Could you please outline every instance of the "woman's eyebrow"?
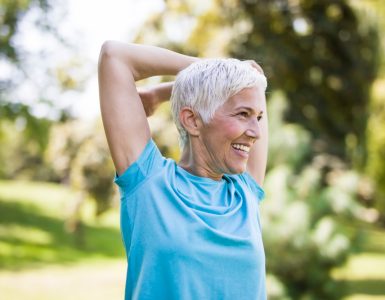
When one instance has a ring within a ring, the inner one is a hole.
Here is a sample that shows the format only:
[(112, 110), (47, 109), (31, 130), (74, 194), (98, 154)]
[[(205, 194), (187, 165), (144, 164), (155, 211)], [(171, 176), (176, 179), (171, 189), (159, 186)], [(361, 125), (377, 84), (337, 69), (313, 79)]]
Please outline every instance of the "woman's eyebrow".
[[(253, 108), (246, 106), (242, 106), (234, 108), (237, 110), (246, 110), (253, 113), (257, 113), (256, 110), (253, 109)], [(263, 110), (260, 110), (258, 114), (261, 115), (263, 114)]]

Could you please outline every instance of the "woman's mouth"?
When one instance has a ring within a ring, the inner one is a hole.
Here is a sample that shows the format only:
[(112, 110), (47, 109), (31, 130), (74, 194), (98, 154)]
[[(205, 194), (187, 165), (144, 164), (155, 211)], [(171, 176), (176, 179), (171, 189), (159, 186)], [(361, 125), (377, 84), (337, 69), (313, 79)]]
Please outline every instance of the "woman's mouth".
[(244, 157), (248, 157), (249, 151), (250, 151), (250, 147), (245, 145), (239, 144), (231, 144), (232, 148), (235, 149), (238, 154)]

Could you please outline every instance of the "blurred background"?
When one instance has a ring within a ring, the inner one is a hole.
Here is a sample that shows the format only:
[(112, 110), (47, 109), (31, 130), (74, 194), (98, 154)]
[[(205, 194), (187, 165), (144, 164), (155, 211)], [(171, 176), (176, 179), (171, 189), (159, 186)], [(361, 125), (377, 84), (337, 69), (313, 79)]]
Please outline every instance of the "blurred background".
[[(385, 1), (375, 0), (134, 0), (0, 0), (0, 300), (25, 299), (123, 299), (126, 261), (119, 231), (119, 199), (113, 181), (114, 172), (103, 133), (99, 112), (97, 80), (97, 60), (102, 41), (109, 39), (152, 44), (203, 57), (233, 57), (256, 60), (264, 69), (269, 81), (267, 93), (270, 128), (269, 162), (265, 188), (267, 195), (261, 206), (267, 264), (269, 299), (360, 300), (385, 299), (385, 72), (384, 63)], [(154, 137), (164, 155), (179, 159), (178, 138), (166, 102), (150, 120)], [(146, 86), (173, 78), (152, 78), (138, 84)]]

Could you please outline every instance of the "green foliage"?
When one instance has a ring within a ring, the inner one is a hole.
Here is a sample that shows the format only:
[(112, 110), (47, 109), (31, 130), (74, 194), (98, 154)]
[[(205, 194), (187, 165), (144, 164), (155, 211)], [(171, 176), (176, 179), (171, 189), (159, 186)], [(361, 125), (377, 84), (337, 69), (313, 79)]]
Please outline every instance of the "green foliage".
[[(38, 118), (34, 113), (34, 106), (39, 105), (54, 111), (53, 104), (42, 96), (43, 91), (32, 92), (28, 101), (34, 103), (26, 105), (18, 92), (21, 87), (28, 86), (28, 92), (31, 88), (28, 84), (34, 73), (28, 70), (29, 60), (33, 55), (24, 49), (21, 43), (14, 42), (20, 35), (19, 29), (27, 14), (36, 14), (35, 22), (31, 22), (32, 30), (38, 30), (56, 36), (59, 41), (54, 25), (48, 17), (53, 10), (52, 0), (20, 0), (16, 1), (0, 0), (0, 64), (4, 71), (0, 79), (0, 142), (2, 146), (0, 150), (0, 178), (28, 178), (34, 180), (54, 180), (51, 168), (44, 163), (44, 153), (48, 143), (49, 133), (52, 123), (52, 115)], [(65, 121), (68, 117), (68, 113), (59, 109), (56, 115), (56, 121)], [(48, 79), (51, 75), (44, 79), (42, 75), (38, 78), (33, 78), (34, 86), (37, 82), (44, 81), (46, 86), (53, 86)], [(39, 69), (49, 68), (39, 63)], [(55, 0), (56, 4), (61, 0)]]
[[(274, 275), (272, 284), (279, 287), (274, 293), (278, 293), (279, 297), (271, 295), (277, 299), (285, 297), (289, 299), (340, 299), (343, 289), (334, 282), (331, 273), (332, 269), (343, 264), (351, 253), (357, 246), (359, 236), (357, 231), (348, 231), (341, 224), (342, 220), (350, 221), (360, 218), (366, 210), (356, 201), (360, 196), (360, 183), (363, 179), (362, 175), (346, 168), (346, 164), (337, 157), (324, 153), (308, 157), (311, 147), (310, 134), (301, 126), (281, 123), (285, 105), (281, 94), (274, 94), (270, 99), (268, 110), (275, 117), (271, 124), (270, 150), (273, 158), (264, 185), (267, 195), (267, 200), (261, 205), (261, 211), (268, 272)], [(289, 155), (281, 149), (288, 148)]]
[(94, 200), (96, 204), (96, 214), (99, 215), (107, 210), (113, 204), (114, 190), (114, 185), (113, 181), (114, 169), (102, 128), (101, 123), (89, 124), (79, 121), (74, 121), (61, 124), (59, 124), (54, 127), (51, 134), (50, 141), (46, 154), (46, 163), (52, 165), (57, 177), (62, 181), (69, 182), (74, 189), (82, 192), (87, 196)]
[[(0, 58), (6, 56), (10, 61), (17, 62), (19, 59), (19, 51), (12, 42), (12, 40), (17, 33), (19, 24), (26, 12), (33, 8), (38, 8), (43, 11), (47, 11), (50, 5), (48, 0), (0, 0), (0, 26), (2, 29), (0, 36)], [(39, 24), (47, 26), (49, 24), (43, 23)]]
[(290, 300), (286, 287), (277, 277), (272, 274), (267, 274), (266, 279), (266, 283), (268, 294), (268, 299), (273, 300)]
[(77, 189), (84, 191), (96, 201), (97, 206), (96, 215), (99, 215), (109, 209), (112, 204), (112, 198), (114, 194), (113, 173), (114, 168), (112, 164), (110, 153), (101, 130), (99, 130), (99, 134), (96, 134), (84, 142), (78, 150), (77, 154), (71, 166), (71, 171), (70, 175), (71, 181), (71, 185)]
[(45, 162), (51, 166), (57, 179), (62, 182), (69, 182), (69, 180), (72, 164), (81, 146), (92, 134), (92, 124), (86, 124), (80, 121), (69, 121), (64, 123), (54, 125), (50, 132), (49, 143), (45, 153)]
[(48, 143), (48, 137), (52, 122), (46, 119), (38, 119), (33, 117), (28, 114), (18, 116), (14, 122), (6, 119), (0, 122), (0, 141), (3, 146), (0, 149), (0, 178), (27, 178), (37, 180), (49, 180), (52, 174), (49, 166), (44, 165), (43, 157), (45, 149)]
[[(46, 31), (48, 30), (53, 31), (53, 26), (47, 22), (45, 16), (51, 8), (51, 0), (19, 0), (15, 1), (11, 0), (0, 0), (0, 26), (1, 30), (0, 37), (0, 62), (6, 62), (7, 65), (11, 66), (15, 66), (18, 68), (22, 68), (21, 60), (24, 59), (25, 53), (22, 49), (13, 42), (18, 33), (18, 27), (28, 11), (34, 10), (41, 15), (38, 22), (34, 25)], [(2, 92), (0, 95), (0, 104), (7, 103), (6, 94), (11, 88), (15, 88), (17, 82), (14, 82), (14, 78), (0, 78), (0, 89)], [(23, 77), (22, 72), (19, 72), (19, 76)], [(4, 107), (0, 107), (1, 110)]]
[(372, 114), (368, 126), (368, 158), (367, 171), (372, 177), (376, 183), (376, 200), (375, 207), (382, 213), (382, 223), (385, 224), (385, 104), (384, 100), (385, 88), (385, 79), (377, 80), (373, 88), (371, 110)]
[(200, 0), (185, 0), (183, 1), (165, 1), (167, 8), (161, 12), (153, 16), (148, 21), (137, 35), (135, 42), (142, 43), (149, 43), (173, 49), (186, 54), (205, 56), (218, 56), (218, 53), (225, 54), (224, 51), (229, 40), (226, 30), (231, 30), (232, 26), (218, 11), (218, 7), (212, 1)]
[[(274, 92), (269, 98), (274, 100), (269, 102), (269, 115), (271, 116), (269, 120), (269, 131), (277, 134), (269, 135), (269, 149), (268, 170), (277, 165), (285, 164), (295, 169), (302, 167), (306, 161), (310, 159), (311, 150), (310, 146), (311, 136), (308, 131), (307, 131), (297, 124), (286, 124), (281, 117), (287, 109), (288, 104), (283, 94), (279, 92)], [(285, 148), (285, 152), (281, 150)]]
[[(48, 142), (48, 133), (52, 120), (61, 121), (68, 119), (69, 113), (56, 105), (44, 93), (48, 93), (46, 87), (49, 86), (49, 94), (60, 86), (61, 91), (77, 87), (75, 80), (81, 76), (69, 76), (68, 73), (74, 73), (72, 65), (62, 64), (57, 70), (56, 78), (49, 72), (50, 66), (44, 62), (49, 59), (49, 52), (28, 50), (28, 46), (23, 45), (23, 25), (28, 24), (33, 34), (42, 33), (54, 38), (62, 47), (69, 44), (62, 41), (56, 29), (56, 25), (50, 17), (57, 12), (55, 7), (59, 7), (61, 0), (0, 0), (0, 64), (3, 72), (0, 77), (0, 122), (14, 122), (15, 127), (23, 126), (21, 137), (28, 148), (35, 147), (39, 149), (35, 150), (26, 149), (27, 156), (33, 156), (37, 163), (42, 163), (42, 154)], [(42, 117), (40, 112), (38, 117), (37, 112), (42, 106), (47, 113)], [(30, 62), (39, 57), (39, 68)], [(39, 175), (35, 177), (32, 173), (31, 178), (47, 179)], [(0, 132), (0, 141), (6, 145), (1, 139), (5, 135)], [(36, 157), (35, 152), (39, 153), (40, 157)], [(25, 161), (22, 155), (19, 160)], [(12, 156), (15, 157), (14, 153), (8, 153)], [(35, 146), (28, 146), (31, 144), (38, 144)], [(24, 89), (28, 91), (19, 92)]]

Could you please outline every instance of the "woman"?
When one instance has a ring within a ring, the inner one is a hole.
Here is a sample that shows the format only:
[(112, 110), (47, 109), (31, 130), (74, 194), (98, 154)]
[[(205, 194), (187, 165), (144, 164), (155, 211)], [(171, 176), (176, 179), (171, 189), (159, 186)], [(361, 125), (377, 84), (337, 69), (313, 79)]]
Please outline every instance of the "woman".
[[(262, 189), (267, 159), (267, 122), (265, 98), (266, 79), (260, 67), (254, 62), (243, 62), (233, 59), (198, 59), (155, 47), (114, 42), (108, 41), (102, 47), (99, 64), (99, 78), (101, 113), (110, 150), (117, 172), (115, 180), (121, 191), (121, 228), (128, 259), (128, 264), (125, 299), (230, 299), (266, 299), (265, 284), (265, 261), (259, 219), (258, 205), (264, 194)], [(152, 113), (160, 102), (170, 99), (171, 94), (172, 112), (181, 137), (182, 154), (179, 162), (164, 158), (151, 138), (150, 130), (146, 117)], [(162, 84), (139, 94), (134, 82), (155, 75), (177, 75), (175, 83)]]

